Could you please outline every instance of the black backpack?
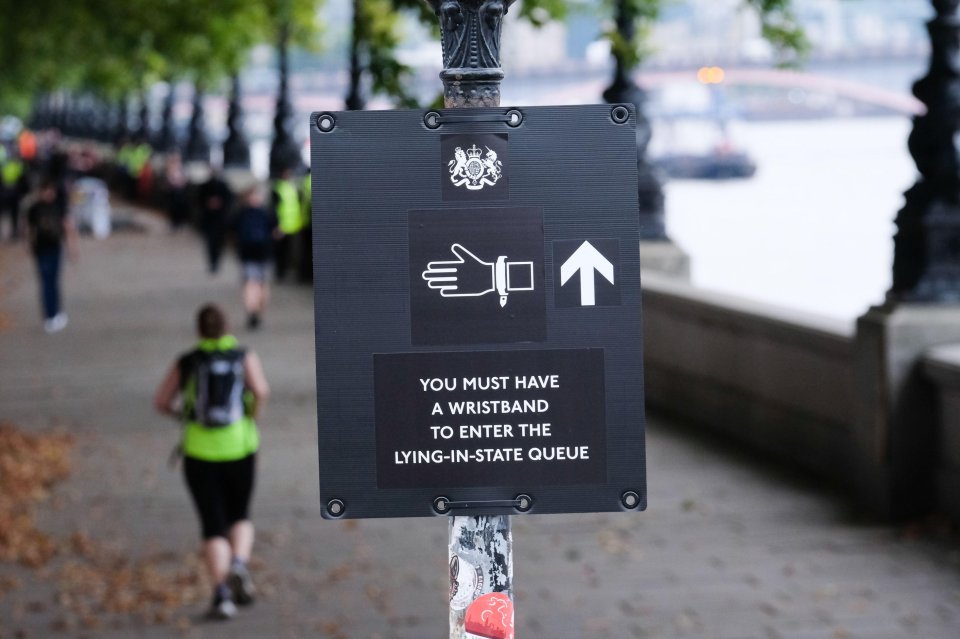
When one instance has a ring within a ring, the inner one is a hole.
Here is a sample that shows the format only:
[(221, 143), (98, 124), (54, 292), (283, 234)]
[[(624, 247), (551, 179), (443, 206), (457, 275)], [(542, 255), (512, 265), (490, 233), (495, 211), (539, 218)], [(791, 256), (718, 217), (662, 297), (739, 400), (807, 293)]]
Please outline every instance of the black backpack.
[(243, 417), (245, 413), (244, 395), (245, 391), (244, 374), (244, 350), (232, 349), (223, 351), (194, 351), (189, 359), (191, 369), (188, 384), (192, 381), (193, 385), (192, 404), (188, 406), (189, 417), (205, 426), (215, 428), (230, 425)]

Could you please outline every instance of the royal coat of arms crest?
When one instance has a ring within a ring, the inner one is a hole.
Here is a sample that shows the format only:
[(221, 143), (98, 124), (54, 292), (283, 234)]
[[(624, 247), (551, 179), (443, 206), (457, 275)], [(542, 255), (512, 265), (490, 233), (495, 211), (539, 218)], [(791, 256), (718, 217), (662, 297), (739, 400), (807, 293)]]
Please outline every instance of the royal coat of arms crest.
[(483, 151), (475, 145), (465, 150), (461, 147), (456, 147), (453, 160), (448, 163), (451, 182), (458, 187), (463, 186), (469, 190), (476, 191), (480, 190), (487, 186), (494, 186), (502, 175), (502, 164), (494, 150), (486, 147), (487, 152), (483, 156)]

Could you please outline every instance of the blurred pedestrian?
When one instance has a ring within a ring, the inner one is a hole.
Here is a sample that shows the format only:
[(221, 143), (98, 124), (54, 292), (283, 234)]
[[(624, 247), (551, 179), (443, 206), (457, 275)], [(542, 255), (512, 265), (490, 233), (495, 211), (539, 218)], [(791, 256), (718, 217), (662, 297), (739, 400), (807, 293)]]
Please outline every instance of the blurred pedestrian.
[(16, 151), (7, 152), (0, 147), (0, 222), (5, 214), (10, 220), (10, 241), (16, 241), (20, 235), (20, 209), (23, 198), (29, 191), (28, 175), (25, 164)]
[(189, 205), (187, 195), (187, 179), (179, 153), (174, 152), (167, 155), (164, 167), (164, 175), (167, 198), (167, 212), (171, 231), (177, 232), (185, 223), (189, 216)]
[(275, 278), (278, 282), (283, 280), (288, 268), (295, 268), (296, 252), (298, 248), (299, 234), (303, 228), (303, 221), (298, 190), (293, 180), (294, 174), (292, 168), (287, 168), (282, 171), (280, 178), (274, 181), (273, 187), (271, 208), (278, 220), (279, 235), (275, 242), (274, 253)]
[(215, 589), (207, 616), (214, 619), (228, 619), (236, 615), (236, 606), (252, 604), (255, 592), (248, 565), (254, 541), (254, 527), (249, 515), (249, 506), (255, 482), (256, 454), (260, 443), (255, 420), (268, 396), (269, 388), (260, 360), (254, 352), (240, 347), (236, 338), (228, 333), (227, 317), (219, 307), (208, 303), (199, 310), (196, 318), (199, 343), (176, 360), (156, 391), (153, 405), (158, 411), (181, 420), (184, 425), (181, 447), (185, 480), (201, 523), (203, 557)]
[(313, 255), (312, 232), (312, 179), (310, 170), (308, 167), (301, 183), (300, 196), (302, 227), (299, 233), (299, 250), (298, 281), (302, 283), (313, 282)]
[(242, 293), (244, 306), (247, 313), (247, 327), (252, 330), (256, 329), (260, 326), (270, 295), (268, 273), (273, 240), (278, 234), (278, 222), (276, 216), (265, 208), (263, 190), (258, 184), (244, 192), (242, 205), (236, 216), (234, 223), (238, 255), (241, 262), (243, 285)]
[(48, 333), (56, 333), (66, 327), (69, 317), (61, 308), (60, 275), (64, 244), (71, 258), (76, 256), (76, 235), (65, 206), (59, 201), (57, 184), (49, 178), (44, 178), (39, 188), (36, 199), (27, 211), (28, 241), (36, 262), (40, 285), (44, 330)]
[(205, 240), (209, 273), (214, 274), (218, 272), (227, 233), (230, 213), (233, 203), (233, 193), (219, 170), (214, 169), (210, 175), (209, 179), (200, 186), (198, 191), (200, 214), (200, 228)]
[(18, 137), (17, 142), (18, 150), (20, 157), (29, 170), (36, 170), (38, 159), (38, 143), (36, 135), (30, 130), (25, 128), (21, 132)]

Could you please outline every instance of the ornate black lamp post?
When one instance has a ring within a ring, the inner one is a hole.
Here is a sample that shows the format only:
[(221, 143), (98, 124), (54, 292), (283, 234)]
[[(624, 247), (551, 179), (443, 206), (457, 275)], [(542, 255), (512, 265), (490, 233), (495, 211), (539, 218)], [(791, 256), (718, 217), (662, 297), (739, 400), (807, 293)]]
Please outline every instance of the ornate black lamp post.
[(931, 41), (930, 67), (927, 75), (915, 83), (913, 92), (927, 107), (927, 113), (915, 118), (908, 145), (921, 177), (905, 194), (905, 205), (897, 214), (892, 285), (885, 304), (873, 307), (858, 319), (854, 350), (860, 400), (855, 431), (858, 453), (853, 480), (861, 499), (880, 513), (893, 518), (918, 517), (935, 507), (937, 493), (946, 494), (951, 489), (937, 475), (936, 464), (940, 443), (936, 398), (923, 371), (922, 359), (931, 347), (960, 341), (960, 91), (960, 0), (931, 0), (937, 15), (927, 23)]
[[(444, 86), (444, 103), (447, 108), (472, 107), (496, 107), (500, 105), (500, 85), (503, 75), (500, 65), (500, 37), (503, 17), (515, 0), (427, 0), (440, 20), (444, 69), (439, 73)], [(484, 592), (505, 592), (512, 600), (512, 529), (509, 515), (494, 516), (450, 516), (448, 529), (452, 587), (456, 585), (457, 575), (454, 567), (459, 565), (461, 555), (473, 557), (484, 577)], [(460, 637), (464, 634), (465, 610), (451, 606), (449, 613), (450, 637)]]
[(240, 81), (238, 73), (234, 73), (231, 80), (231, 90), (227, 121), (228, 135), (223, 144), (223, 168), (242, 169), (250, 169), (250, 152), (248, 143), (243, 131), (243, 121), (242, 108), (240, 100)]
[(94, 137), (99, 142), (109, 142), (113, 126), (112, 119), (115, 115), (111, 106), (104, 100), (100, 97), (95, 97), (92, 104), (93, 112), (93, 119)]
[[(616, 66), (612, 83), (603, 93), (604, 100), (609, 103), (633, 103), (636, 107), (636, 119), (639, 215), (640, 221), (640, 235), (642, 240), (667, 240), (664, 218), (664, 198), (660, 181), (654, 169), (647, 160), (647, 149), (651, 136), (651, 127), (644, 111), (646, 100), (645, 92), (636, 84), (631, 75), (633, 69), (628, 67), (627, 61), (615, 51), (614, 55)], [(617, 9), (616, 22), (618, 32), (625, 42), (632, 42), (636, 32), (636, 14), (628, 0), (617, 0)]]
[(46, 128), (49, 115), (49, 95), (46, 94), (36, 97), (33, 103), (31, 113), (28, 122), (28, 126), (34, 130), (38, 130)]
[(210, 146), (205, 127), (205, 117), (203, 103), (203, 91), (198, 83), (195, 88), (192, 113), (189, 128), (188, 138), (184, 158), (188, 162), (210, 163)]
[(49, 109), (48, 128), (58, 129), (62, 130), (63, 105), (62, 98), (62, 92), (58, 92), (50, 94), (49, 103)]
[(440, 74), (444, 87), (444, 100), (446, 108), (496, 106), (500, 105), (500, 83), (504, 77), (500, 65), (500, 36), (502, 19), (513, 0), (427, 0), (436, 12), (440, 22), (444, 67)]
[(98, 100), (92, 95), (88, 93), (81, 98), (81, 137), (90, 140), (99, 140), (102, 123)]
[(129, 124), (131, 114), (130, 103), (128, 97), (122, 97), (117, 103), (116, 108), (119, 115), (116, 121), (113, 135), (115, 143), (119, 143), (127, 138), (130, 135)]
[(294, 127), (293, 118), (294, 114), (288, 93), (288, 51), (289, 27), (285, 23), (281, 28), (278, 47), (279, 59), (279, 84), (274, 125), (274, 137), (270, 151), (269, 160), (269, 169), (271, 178), (278, 178), (286, 169), (295, 169), (301, 164), (300, 151), (293, 134)]
[(352, 34), (350, 50), (350, 77), (349, 90), (345, 100), (346, 110), (364, 110), (365, 102), (361, 92), (362, 67), (360, 61), (360, 46), (358, 35), (361, 30), (361, 0), (353, 0)]
[(167, 94), (164, 99), (161, 115), (161, 127), (154, 146), (158, 152), (165, 153), (169, 152), (174, 149), (176, 145), (173, 124), (173, 112), (175, 93), (175, 88), (173, 80), (169, 82), (169, 89)]
[(139, 123), (134, 136), (140, 141), (146, 141), (150, 139), (150, 125), (149, 102), (149, 98), (148, 94), (145, 90), (141, 95), (141, 103), (139, 113)]
[(62, 133), (68, 137), (72, 137), (76, 135), (77, 131), (78, 120), (77, 116), (78, 104), (77, 100), (71, 93), (67, 92), (64, 96), (64, 111)]
[(927, 24), (931, 42), (931, 60), (928, 74), (914, 84), (913, 92), (927, 107), (926, 113), (915, 118), (908, 145), (920, 174), (919, 180), (906, 193), (904, 206), (897, 214), (892, 289), (887, 293), (890, 301), (960, 303), (960, 91), (960, 17), (958, 13), (959, 0), (932, 0), (937, 16)]

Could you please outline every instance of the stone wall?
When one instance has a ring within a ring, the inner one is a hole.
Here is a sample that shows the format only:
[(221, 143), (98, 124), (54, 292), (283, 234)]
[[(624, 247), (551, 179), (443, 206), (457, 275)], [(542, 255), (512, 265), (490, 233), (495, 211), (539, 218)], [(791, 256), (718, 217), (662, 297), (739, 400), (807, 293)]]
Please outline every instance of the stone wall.
[(854, 452), (855, 388), (853, 368), (853, 325), (842, 323), (699, 289), (674, 279), (644, 272), (645, 367), (647, 402), (652, 409), (699, 423), (840, 482), (844, 478)]
[(924, 374), (936, 386), (937, 436), (937, 493), (938, 509), (956, 521), (960, 521), (960, 344), (932, 348), (924, 359)]
[[(940, 345), (924, 347), (918, 339), (890, 338), (890, 329), (873, 345), (864, 319), (883, 310), (877, 307), (858, 321), (862, 335), (857, 337), (855, 324), (840, 322), (693, 287), (677, 278), (644, 272), (645, 391), (648, 408), (706, 427), (826, 478), (884, 517), (914, 517), (934, 509), (960, 522), (960, 345), (948, 330), (927, 340)], [(953, 326), (949, 308), (905, 305), (888, 314), (887, 323), (901, 331)], [(904, 344), (915, 346), (913, 355), (899, 353)], [(936, 315), (933, 320), (911, 321), (917, 315)], [(864, 464), (876, 467), (877, 472), (864, 472)], [(892, 367), (902, 372), (890, 381)]]

